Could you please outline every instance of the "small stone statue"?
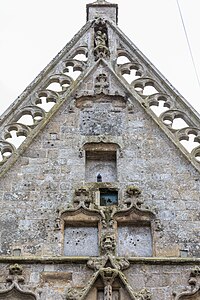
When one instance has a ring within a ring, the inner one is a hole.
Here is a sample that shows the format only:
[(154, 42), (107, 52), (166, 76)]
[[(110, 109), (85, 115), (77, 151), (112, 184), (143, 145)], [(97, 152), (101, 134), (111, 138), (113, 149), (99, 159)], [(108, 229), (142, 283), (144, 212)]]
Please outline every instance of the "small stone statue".
[[(100, 18), (96, 20), (95, 25), (94, 32), (95, 30), (94, 41), (94, 55), (96, 60), (103, 57), (104, 58), (109, 56), (108, 41), (107, 26), (106, 28), (105, 20), (104, 20)], [(99, 2), (102, 3), (104, 2)]]
[(106, 47), (107, 36), (106, 33), (102, 32), (103, 31), (98, 30), (95, 35), (95, 45), (97, 46)]

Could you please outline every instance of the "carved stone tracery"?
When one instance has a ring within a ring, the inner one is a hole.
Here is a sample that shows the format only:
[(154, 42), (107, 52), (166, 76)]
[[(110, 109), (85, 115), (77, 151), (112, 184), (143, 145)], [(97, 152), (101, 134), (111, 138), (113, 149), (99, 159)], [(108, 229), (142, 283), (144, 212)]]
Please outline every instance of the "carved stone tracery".
[[(137, 93), (140, 98), (141, 96), (141, 102), (144, 107), (153, 111), (156, 116), (159, 120), (167, 129), (174, 134), (174, 140), (177, 144), (177, 136), (179, 140), (177, 145), (185, 148), (186, 152), (183, 153), (189, 153), (189, 159), (193, 161), (195, 166), (199, 169), (199, 166), (197, 166), (196, 161), (198, 164), (200, 160), (200, 142), (198, 136), (195, 132), (196, 137), (193, 142), (198, 142), (199, 144), (190, 151), (190, 147), (186, 147), (182, 144), (180, 146), (179, 141), (183, 140), (189, 140), (187, 131), (191, 131), (194, 127), (196, 132), (200, 130), (200, 124), (195, 115), (189, 114), (184, 112), (189, 108), (184, 104), (180, 95), (174, 95), (170, 88), (165, 82), (161, 81), (157, 75), (152, 73), (147, 65), (134, 53), (130, 53), (130, 49), (128, 50), (125, 45), (120, 44), (118, 51), (118, 57), (123, 56), (127, 58), (130, 61), (125, 63), (120, 64), (116, 64), (116, 69), (118, 73), (122, 76), (126, 74), (131, 75), (131, 71), (135, 70), (136, 78), (130, 82), (128, 82), (129, 86), (134, 88)], [(185, 127), (183, 122), (181, 123), (179, 129), (173, 128), (173, 123), (176, 118), (186, 122)], [(152, 87), (152, 92), (146, 94), (144, 92), (147, 87)], [(152, 108), (156, 106), (162, 108), (163, 105), (163, 110), (156, 112)]]
[[(65, 74), (69, 71), (69, 67), (72, 67), (73, 72), (77, 71), (82, 72), (86, 67), (86, 61), (83, 61), (72, 58), (77, 56), (75, 55), (82, 54), (87, 55), (87, 46), (81, 46), (74, 49), (74, 51), (69, 59), (65, 59), (59, 62), (56, 71), (52, 72), (52, 69), (48, 76), (44, 77), (45, 79), (39, 87), (35, 91), (34, 88), (31, 95), (25, 99), (24, 104), (20, 106), (16, 113), (12, 113), (9, 119), (6, 118), (2, 127), (2, 131), (0, 133), (0, 165), (2, 165), (12, 156), (13, 152), (17, 150), (20, 144), (13, 144), (13, 141), (5, 141), (9, 138), (13, 138), (10, 132), (15, 130), (17, 138), (22, 136), (26, 139), (29, 135), (33, 129), (37, 128), (37, 127), (45, 118), (47, 114), (54, 105), (55, 104), (62, 101), (62, 98), (74, 81), (73, 78)], [(32, 117), (32, 124), (27, 125), (26, 122), (20, 122), (21, 117), (25, 117), (30, 116)], [(52, 83), (57, 83), (59, 88), (58, 92), (49, 88)], [(45, 107), (45, 109), (39, 106), (51, 103), (53, 105), (49, 108)]]

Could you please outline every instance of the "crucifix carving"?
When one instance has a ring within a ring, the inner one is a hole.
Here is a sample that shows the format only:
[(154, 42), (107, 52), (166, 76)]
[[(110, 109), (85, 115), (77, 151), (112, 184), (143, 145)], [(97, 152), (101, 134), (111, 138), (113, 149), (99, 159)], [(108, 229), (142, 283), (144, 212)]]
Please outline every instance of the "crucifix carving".
[(107, 94), (108, 94), (109, 90), (109, 84), (108, 80), (107, 75), (102, 73), (103, 74), (99, 74), (96, 78), (95, 87), (95, 92), (98, 94), (102, 93)]

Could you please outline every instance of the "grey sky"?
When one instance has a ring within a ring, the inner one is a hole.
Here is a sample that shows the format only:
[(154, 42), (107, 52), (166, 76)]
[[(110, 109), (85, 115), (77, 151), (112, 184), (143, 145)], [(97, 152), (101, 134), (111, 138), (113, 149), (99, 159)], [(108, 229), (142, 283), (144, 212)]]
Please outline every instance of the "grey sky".
[[(85, 7), (89, 0), (9, 0), (1, 2), (0, 19), (0, 112), (1, 114), (22, 92), (26, 87), (85, 23), (86, 13)], [(176, 0), (113, 0), (109, 2), (119, 3), (119, 26), (124, 32), (140, 49), (181, 94), (200, 112), (200, 101), (199, 97), (200, 91), (193, 67), (178, 11)], [(200, 27), (200, 21), (199, 17), (200, 5), (199, 0), (179, 0), (194, 55), (195, 61), (200, 75), (200, 46), (198, 30)]]

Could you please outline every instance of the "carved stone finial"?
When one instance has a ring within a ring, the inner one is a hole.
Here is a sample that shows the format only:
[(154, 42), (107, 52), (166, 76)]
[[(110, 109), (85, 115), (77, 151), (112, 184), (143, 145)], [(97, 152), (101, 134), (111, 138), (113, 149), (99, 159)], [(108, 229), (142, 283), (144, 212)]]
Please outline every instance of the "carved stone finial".
[(91, 208), (91, 202), (92, 202), (89, 196), (89, 192), (87, 188), (85, 187), (80, 187), (80, 188), (75, 190), (75, 197), (73, 203), (74, 207), (78, 208), (78, 207)]
[(9, 269), (9, 274), (12, 275), (22, 275), (23, 267), (22, 269), (22, 265), (21, 267), (20, 265), (16, 263), (16, 264), (10, 266)]
[(138, 187), (131, 185), (127, 187), (126, 191), (129, 196), (133, 196), (138, 197), (141, 193), (141, 191)]
[(9, 271), (9, 275), (6, 280), (12, 284), (13, 283), (19, 284), (17, 283), (22, 282), (24, 282), (24, 277), (22, 275), (23, 270), (22, 266), (16, 263), (17, 264), (11, 265), (10, 264)]

